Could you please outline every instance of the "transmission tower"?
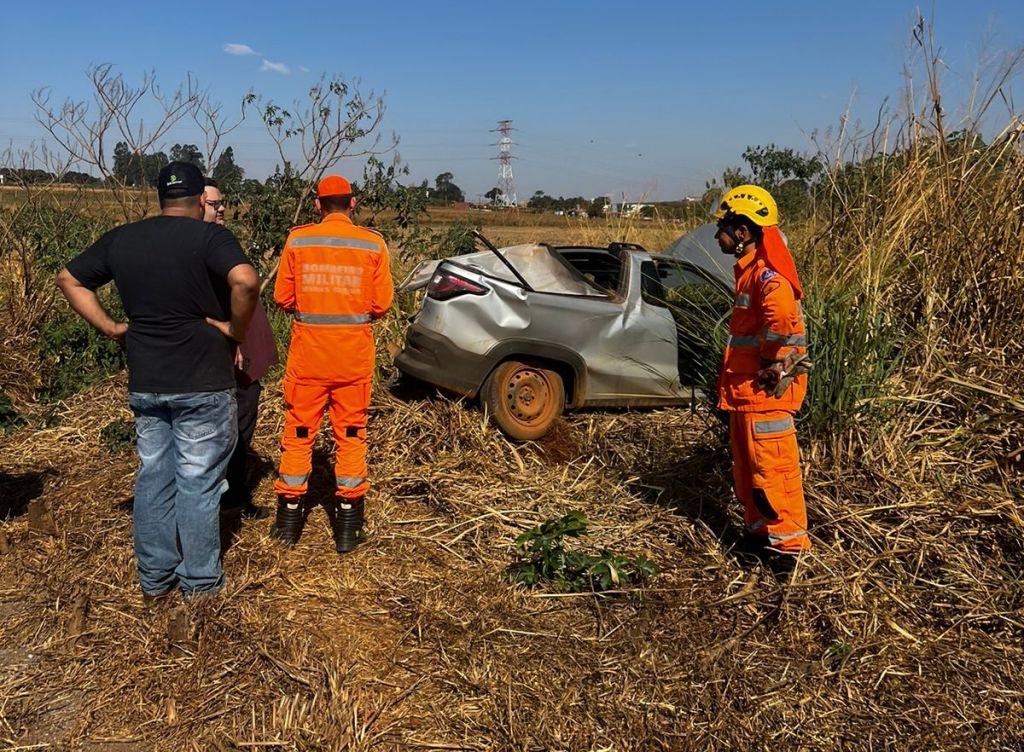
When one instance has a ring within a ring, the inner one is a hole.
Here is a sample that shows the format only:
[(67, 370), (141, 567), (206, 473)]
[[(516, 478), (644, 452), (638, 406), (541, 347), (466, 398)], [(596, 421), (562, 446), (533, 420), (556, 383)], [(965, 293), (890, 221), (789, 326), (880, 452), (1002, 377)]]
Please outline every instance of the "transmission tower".
[(497, 128), (490, 131), (499, 133), (499, 140), (496, 144), (499, 148), (499, 156), (495, 158), (499, 161), (499, 173), (497, 189), (501, 192), (500, 201), (502, 206), (515, 207), (517, 203), (512, 166), (511, 162), (514, 158), (511, 153), (511, 148), (513, 144), (511, 137), (511, 120), (499, 120)]

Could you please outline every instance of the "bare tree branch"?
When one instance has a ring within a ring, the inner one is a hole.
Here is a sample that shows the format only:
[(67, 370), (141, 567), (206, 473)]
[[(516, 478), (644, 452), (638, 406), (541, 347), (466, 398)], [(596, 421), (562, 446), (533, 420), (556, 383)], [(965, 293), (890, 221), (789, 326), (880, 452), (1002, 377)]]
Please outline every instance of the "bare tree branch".
[[(359, 91), (359, 79), (347, 83), (339, 74), (329, 78), (325, 75), (309, 89), (307, 102), (295, 101), (294, 113), (269, 101), (262, 106), (258, 96), (251, 94), (245, 100), (260, 107), (261, 118), (277, 149), (282, 165), (293, 165), (294, 174), (310, 189), (328, 171), (344, 158), (383, 154), (396, 148), (399, 141), (394, 136), (384, 145), (379, 129), (386, 111), (383, 96), (370, 91), (365, 94)], [(293, 145), (298, 148), (298, 163), (290, 158)], [(297, 221), (301, 211), (301, 202), (295, 208), (293, 221)]]
[(251, 92), (242, 98), (237, 118), (223, 113), (224, 105), (220, 102), (212, 100), (208, 93), (203, 92), (191, 112), (193, 120), (204, 136), (204, 151), (205, 163), (211, 172), (220, 154), (219, 149), (221, 140), (240, 126), (246, 118), (246, 109), (250, 103)]
[[(124, 142), (135, 157), (140, 160), (156, 149), (169, 130), (184, 117), (195, 112), (200, 103), (209, 98), (190, 74), (185, 83), (168, 95), (157, 86), (155, 72), (147, 72), (139, 86), (130, 86), (111, 63), (91, 66), (86, 74), (92, 87), (91, 100), (77, 101), (69, 98), (59, 105), (51, 104), (52, 91), (47, 87), (34, 90), (31, 97), (36, 108), (35, 118), (55, 141), (66, 151), (73, 162), (92, 167), (100, 173), (119, 207), (126, 222), (148, 214), (152, 200), (151, 192), (137, 189), (116, 173), (111, 158), (113, 141)], [(148, 125), (141, 111), (155, 110)]]

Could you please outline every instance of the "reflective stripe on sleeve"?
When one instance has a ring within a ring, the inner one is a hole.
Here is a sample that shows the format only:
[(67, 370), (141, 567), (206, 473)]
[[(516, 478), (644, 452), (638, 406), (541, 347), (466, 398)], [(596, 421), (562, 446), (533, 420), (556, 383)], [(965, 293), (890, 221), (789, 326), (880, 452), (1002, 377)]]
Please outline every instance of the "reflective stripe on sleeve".
[(336, 476), (336, 484), (338, 487), (355, 488), (365, 481), (365, 478), (361, 477)]
[(735, 298), (735, 306), (737, 307), (748, 308), (751, 303), (751, 298), (749, 294), (738, 294)]
[(290, 486), (301, 486), (307, 483), (308, 475), (288, 475), (283, 473), (278, 475), (282, 482)]
[(807, 342), (805, 335), (786, 335), (780, 334), (770, 331), (765, 331), (765, 338), (768, 342), (790, 346), (806, 346)]
[(379, 253), (381, 249), (379, 244), (366, 240), (332, 236), (306, 236), (293, 239), (290, 244), (291, 247), (299, 247), (320, 246), (353, 248), (365, 250)]
[(370, 323), (372, 319), (369, 314), (353, 314), (349, 315), (335, 314), (314, 314), (304, 313), (296, 311), (294, 315), (296, 320), (304, 324), (319, 325), (358, 325)]
[(792, 418), (785, 418), (785, 419), (762, 421), (754, 421), (753, 425), (755, 434), (766, 434), (779, 433), (790, 429), (793, 425)]
[(760, 348), (760, 338), (755, 335), (730, 335), (728, 339), (727, 346), (734, 348)]

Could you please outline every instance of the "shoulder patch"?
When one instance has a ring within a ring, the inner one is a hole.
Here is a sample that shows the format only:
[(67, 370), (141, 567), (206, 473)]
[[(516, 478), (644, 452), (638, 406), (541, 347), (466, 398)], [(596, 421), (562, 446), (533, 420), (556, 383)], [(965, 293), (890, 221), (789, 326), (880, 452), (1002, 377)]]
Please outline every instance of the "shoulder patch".
[(765, 268), (761, 273), (758, 280), (762, 283), (766, 283), (776, 276), (777, 273), (771, 268)]

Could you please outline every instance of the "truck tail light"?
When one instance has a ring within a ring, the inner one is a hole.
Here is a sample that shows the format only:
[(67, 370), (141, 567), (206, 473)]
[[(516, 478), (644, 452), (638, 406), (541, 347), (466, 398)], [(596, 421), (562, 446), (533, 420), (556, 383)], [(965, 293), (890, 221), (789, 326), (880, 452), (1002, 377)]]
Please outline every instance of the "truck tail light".
[(488, 288), (459, 276), (445, 269), (440, 269), (435, 272), (426, 289), (428, 297), (437, 300), (448, 300), (465, 294), (482, 295), (488, 292)]

